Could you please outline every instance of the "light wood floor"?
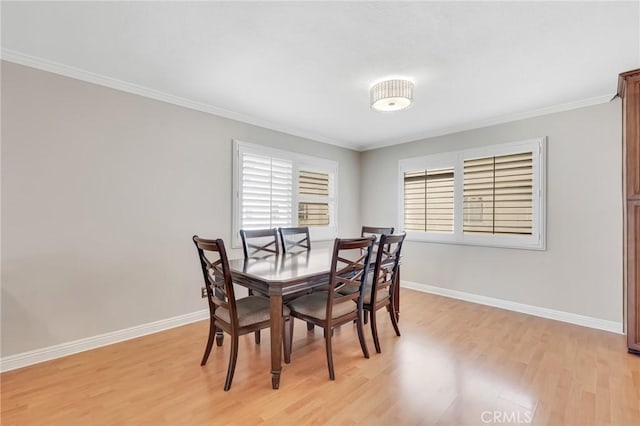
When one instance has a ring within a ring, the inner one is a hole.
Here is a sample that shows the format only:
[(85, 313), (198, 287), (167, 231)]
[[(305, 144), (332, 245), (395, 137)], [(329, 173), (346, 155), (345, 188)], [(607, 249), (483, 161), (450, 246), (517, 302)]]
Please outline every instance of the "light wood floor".
[(299, 424), (427, 424), (450, 425), (514, 424), (589, 425), (640, 425), (640, 357), (627, 354), (623, 336), (408, 290), (402, 290), (401, 338), (395, 336), (387, 317), (380, 318), (382, 354), (375, 354), (369, 331), (366, 335), (372, 355), (368, 361), (362, 357), (354, 326), (349, 325), (336, 332), (334, 347), (336, 382), (329, 382), (321, 330), (308, 334), (304, 323), (296, 322), (292, 363), (284, 366), (280, 390), (271, 390), (268, 332), (263, 331), (263, 345), (254, 345), (252, 335), (242, 337), (237, 368), (231, 392), (222, 392), (230, 346), (215, 347), (205, 368), (199, 365), (207, 334), (206, 321), (2, 374), (1, 425), (126, 425)]

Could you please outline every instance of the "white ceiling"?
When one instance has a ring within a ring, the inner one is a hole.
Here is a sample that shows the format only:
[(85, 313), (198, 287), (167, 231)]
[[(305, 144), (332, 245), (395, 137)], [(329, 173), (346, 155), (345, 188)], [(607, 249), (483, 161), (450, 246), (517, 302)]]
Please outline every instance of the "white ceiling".
[[(534, 114), (601, 102), (615, 93), (617, 73), (640, 67), (640, 11), (639, 2), (475, 2), (469, 3), (401, 2), (135, 2), (1, 2), (3, 58), (287, 132), (356, 149), (368, 149)], [(368, 90), (373, 82), (388, 77), (407, 77), (415, 82), (415, 103), (411, 109), (387, 114), (370, 110)]]

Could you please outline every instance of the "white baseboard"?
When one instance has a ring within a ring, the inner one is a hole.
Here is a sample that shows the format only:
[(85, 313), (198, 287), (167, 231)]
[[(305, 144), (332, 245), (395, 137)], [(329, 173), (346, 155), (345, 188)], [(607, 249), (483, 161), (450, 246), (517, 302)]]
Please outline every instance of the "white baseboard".
[[(0, 372), (4, 372), (88, 350), (135, 338), (207, 319), (209, 315), (208, 309), (199, 311), (120, 330), (69, 342), (5, 357), (0, 359)], [(623, 334), (623, 326), (622, 322), (611, 321), (509, 301), (440, 287), (403, 280), (400, 285), (405, 288), (494, 307), (510, 310), (536, 316), (620, 334)]]
[(617, 322), (561, 311), (494, 298), (425, 284), (401, 280), (401, 287), (405, 288), (471, 302), (509, 310), (536, 316), (569, 323), (592, 328), (620, 334), (624, 334), (622, 322)]
[(0, 359), (0, 372), (8, 371), (38, 363), (89, 350), (119, 342), (135, 338), (173, 328), (209, 318), (209, 310), (205, 309), (191, 313), (107, 333), (43, 348), (18, 354), (5, 357)]

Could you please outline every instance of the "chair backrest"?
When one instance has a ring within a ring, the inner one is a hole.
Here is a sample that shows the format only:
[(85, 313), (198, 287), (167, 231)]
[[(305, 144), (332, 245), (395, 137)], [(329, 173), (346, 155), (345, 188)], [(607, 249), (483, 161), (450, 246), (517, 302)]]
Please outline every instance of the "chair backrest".
[(393, 297), (395, 284), (397, 285), (396, 280), (401, 254), (402, 245), (406, 236), (406, 233), (396, 235), (383, 234), (379, 242), (379, 248), (376, 254), (376, 259), (373, 274), (373, 281), (371, 299), (372, 303), (377, 300), (377, 293), (388, 287), (390, 296)]
[(194, 235), (192, 238), (197, 249), (202, 269), (211, 316), (214, 316), (216, 307), (220, 307), (228, 310), (232, 328), (238, 328), (238, 322), (235, 296), (225, 247), (222, 239), (208, 240)]
[(269, 228), (271, 229), (249, 230), (240, 230), (240, 234), (242, 242), (243, 250), (245, 259), (251, 258), (262, 257), (279, 254), (279, 249), (278, 234), (276, 228)]
[(311, 249), (311, 246), (308, 227), (294, 227), (292, 228), (279, 228), (279, 231), (282, 242), (283, 253), (291, 253), (307, 251)]
[(394, 227), (378, 227), (366, 226), (362, 226), (361, 236), (366, 237), (374, 234), (379, 241), (380, 237), (384, 234), (393, 234), (394, 230)]
[(393, 234), (394, 230), (394, 227), (382, 227), (362, 226), (361, 237), (367, 237), (373, 235), (377, 238), (377, 240), (373, 247), (373, 251), (372, 255), (375, 259), (377, 251), (378, 246), (380, 242), (381, 236), (385, 234)]
[[(351, 302), (356, 301), (359, 310), (362, 308), (363, 296), (363, 289), (368, 275), (371, 258), (372, 248), (375, 241), (375, 236), (368, 237), (355, 239), (336, 239), (334, 245), (328, 290), (329, 294), (333, 293), (334, 297), (327, 297), (327, 305), (326, 318), (330, 323), (332, 316), (333, 306), (339, 303)], [(358, 287), (359, 291), (346, 294), (341, 294), (338, 292), (346, 287), (354, 287)]]

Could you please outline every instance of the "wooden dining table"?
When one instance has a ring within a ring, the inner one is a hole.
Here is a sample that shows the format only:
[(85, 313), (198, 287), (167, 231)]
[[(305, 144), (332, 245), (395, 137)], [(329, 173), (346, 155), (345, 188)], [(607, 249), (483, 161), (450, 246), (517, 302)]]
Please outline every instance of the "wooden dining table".
[[(270, 302), (270, 322), (271, 368), (272, 388), (278, 390), (282, 368), (283, 300), (293, 296), (326, 284), (329, 280), (330, 270), (333, 251), (333, 245), (320, 245), (310, 250), (297, 253), (291, 253), (266, 256), (261, 258), (239, 259), (229, 259), (229, 266), (234, 283), (262, 293), (268, 295)], [(398, 298), (396, 298), (396, 312), (398, 312)], [(396, 293), (400, 287), (396, 286)]]

